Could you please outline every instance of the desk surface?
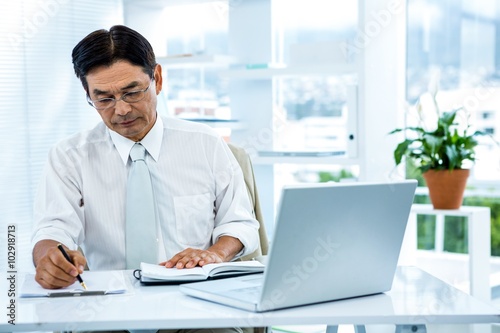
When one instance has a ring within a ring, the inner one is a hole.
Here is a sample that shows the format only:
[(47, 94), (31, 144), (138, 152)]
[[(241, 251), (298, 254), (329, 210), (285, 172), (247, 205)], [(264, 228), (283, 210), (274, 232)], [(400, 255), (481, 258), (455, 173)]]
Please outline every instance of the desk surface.
[(323, 324), (331, 325), (352, 324), (454, 324), (500, 323), (500, 311), (487, 303), (480, 301), (461, 291), (414, 267), (399, 267), (390, 292), (376, 295), (257, 314), (200, 300), (181, 294), (176, 286), (153, 286), (143, 287), (132, 277), (129, 271), (124, 272), (130, 279), (132, 286), (129, 293), (121, 295), (74, 297), (70, 298), (60, 298), (16, 299), (16, 316), (15, 325), (9, 325), (5, 314), (0, 321), (0, 331), (99, 330), (143, 329), (160, 328), (199, 328), (240, 326), (302, 325)]

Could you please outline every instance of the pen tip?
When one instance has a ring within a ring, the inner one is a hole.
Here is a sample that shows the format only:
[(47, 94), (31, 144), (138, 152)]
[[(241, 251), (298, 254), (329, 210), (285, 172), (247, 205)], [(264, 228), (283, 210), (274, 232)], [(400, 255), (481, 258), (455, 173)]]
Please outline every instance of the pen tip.
[(84, 289), (87, 290), (88, 289), (85, 283), (83, 281), (81, 284)]

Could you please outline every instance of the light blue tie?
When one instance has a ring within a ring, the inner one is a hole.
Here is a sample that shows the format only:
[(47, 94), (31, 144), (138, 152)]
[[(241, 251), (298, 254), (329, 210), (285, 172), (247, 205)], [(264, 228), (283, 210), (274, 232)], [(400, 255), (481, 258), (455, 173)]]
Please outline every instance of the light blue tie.
[(126, 269), (133, 269), (139, 268), (141, 262), (158, 263), (158, 245), (154, 195), (152, 185), (150, 173), (147, 165), (145, 161), (146, 149), (139, 143), (135, 143), (130, 152), (132, 164), (128, 179), (126, 199)]

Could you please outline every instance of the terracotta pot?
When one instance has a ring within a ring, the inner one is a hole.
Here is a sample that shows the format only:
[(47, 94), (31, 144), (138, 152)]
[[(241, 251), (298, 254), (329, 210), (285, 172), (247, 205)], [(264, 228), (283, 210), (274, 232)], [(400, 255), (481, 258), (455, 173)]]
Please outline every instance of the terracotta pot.
[(465, 190), (467, 179), (471, 171), (467, 169), (456, 169), (451, 171), (447, 170), (430, 170), (424, 173), (423, 176), (429, 189), (429, 193), (430, 199), (435, 209), (458, 209), (462, 205), (463, 195)]

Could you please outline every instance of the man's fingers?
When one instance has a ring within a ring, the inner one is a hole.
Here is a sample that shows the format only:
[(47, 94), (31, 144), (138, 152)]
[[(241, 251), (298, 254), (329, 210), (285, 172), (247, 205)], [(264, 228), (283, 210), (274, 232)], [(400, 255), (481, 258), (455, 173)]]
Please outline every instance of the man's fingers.
[(222, 260), (219, 256), (214, 253), (206, 251), (207, 253), (207, 255), (198, 262), (198, 265), (203, 266), (207, 264), (216, 263), (221, 263), (222, 261)]
[(192, 252), (185, 255), (185, 256), (178, 260), (175, 267), (179, 269), (184, 268), (191, 268), (196, 266), (198, 261), (198, 260), (195, 259), (196, 257), (195, 253)]
[(58, 243), (56, 241), (48, 240), (42, 240), (37, 243), (33, 251), (34, 260), (36, 268), (35, 280), (44, 288), (52, 289), (66, 287), (74, 283), (78, 274), (82, 272), (83, 267), (86, 263), (86, 260), (81, 252), (66, 250), (69, 256), (76, 266), (66, 259), (58, 247)]
[(83, 273), (85, 265), (86, 265), (86, 260), (82, 253), (78, 251), (68, 251), (68, 253), (73, 262), (73, 264), (77, 269), (79, 274)]
[(190, 248), (189, 248), (180, 252), (175, 255), (170, 259), (164, 263), (164, 267), (171, 268), (175, 267), (181, 269), (179, 268), (184, 268), (188, 262), (192, 259), (197, 250)]
[[(77, 268), (72, 263), (68, 261), (60, 251), (56, 248), (55, 250), (50, 252), (49, 254), (49, 258), (52, 262), (54, 267), (58, 268), (62, 271), (63, 275), (62, 279), (65, 280), (68, 278), (63, 276), (68, 275), (72, 277), (76, 277), (79, 273)], [(52, 273), (54, 274), (61, 273), (56, 271)], [(54, 269), (50, 270), (54, 271)], [(71, 259), (71, 254), (70, 257)]]
[(177, 264), (180, 259), (183, 258), (183, 254), (186, 250), (183, 251), (175, 255), (164, 264), (166, 266), (164, 267), (171, 268), (176, 267)]
[(68, 286), (74, 283), (76, 279), (72, 276), (68, 274), (58, 267), (52, 264), (50, 265), (39, 265), (37, 266), (35, 279), (42, 287), (52, 289), (56, 288), (60, 288)]
[(38, 283), (43, 287), (47, 289), (58, 289), (69, 286), (70, 285), (74, 283), (76, 279), (73, 278), (73, 280), (69, 282), (62, 280), (55, 276), (47, 275), (48, 274), (43, 275), (37, 274), (35, 278)]
[(186, 262), (185, 267), (186, 268), (192, 268), (198, 265), (201, 259), (201, 256), (194, 254), (193, 257), (192, 257)]
[(175, 255), (169, 260), (160, 264), (168, 268), (172, 268), (174, 267), (179, 269), (186, 268), (192, 268), (198, 266), (202, 266), (211, 263), (218, 263), (223, 261), (218, 255), (213, 252), (205, 250), (193, 249), (187, 249)]
[(66, 287), (72, 284), (77, 280), (75, 278), (78, 273), (76, 267), (66, 260), (60, 251), (56, 248), (55, 248), (48, 251), (47, 255), (40, 260), (37, 265), (35, 279), (42, 287), (52, 289)]

